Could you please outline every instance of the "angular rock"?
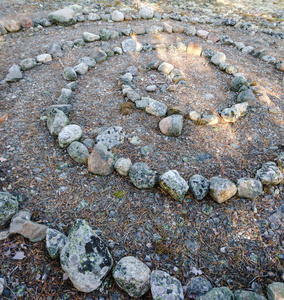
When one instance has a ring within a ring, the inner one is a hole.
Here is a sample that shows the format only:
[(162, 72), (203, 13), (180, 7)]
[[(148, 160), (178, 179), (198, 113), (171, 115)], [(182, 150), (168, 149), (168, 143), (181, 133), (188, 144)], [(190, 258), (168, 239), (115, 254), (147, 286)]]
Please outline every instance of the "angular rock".
[(209, 182), (210, 182), (209, 191), (210, 196), (218, 203), (222, 203), (235, 195), (237, 191), (237, 188), (235, 184), (231, 181), (225, 178), (219, 177), (212, 177)]
[(145, 111), (150, 114), (156, 116), (161, 117), (166, 115), (167, 111), (167, 106), (164, 104), (160, 102), (155, 100), (151, 100), (150, 102), (149, 100), (149, 104), (146, 108)]
[(273, 282), (267, 286), (267, 290), (268, 298), (270, 300), (280, 300), (284, 299), (284, 283), (282, 282)]
[(189, 189), (190, 191), (193, 195), (196, 200), (201, 200), (208, 194), (209, 190), (209, 182), (206, 178), (201, 175), (194, 175), (190, 177), (189, 182)]
[(88, 171), (94, 174), (99, 175), (108, 175), (112, 173), (114, 168), (114, 162), (115, 162), (113, 153), (107, 149), (105, 145), (100, 143), (100, 144), (95, 145), (93, 150), (91, 154), (89, 155), (88, 164)]
[(167, 115), (169, 116), (174, 115), (180, 115), (184, 117), (188, 117), (187, 116), (189, 112), (189, 108), (183, 105), (179, 105), (172, 107), (168, 107)]
[(36, 58), (39, 63), (46, 63), (52, 61), (52, 56), (49, 54), (41, 54), (36, 57)]
[(86, 146), (83, 144), (77, 141), (73, 141), (68, 147), (67, 150), (72, 159), (76, 161), (77, 163), (86, 164), (88, 163), (89, 152)]
[(159, 127), (161, 131), (164, 135), (171, 136), (175, 136), (175, 137), (180, 135), (182, 131), (183, 125), (183, 116), (179, 114), (174, 114), (172, 115), (167, 117), (163, 119), (159, 122)]
[(166, 62), (163, 62), (163, 63), (159, 65), (158, 70), (159, 71), (165, 74), (169, 74), (174, 68), (174, 66)]
[(196, 28), (193, 26), (189, 26), (185, 28), (185, 34), (188, 36), (195, 36), (197, 32)]
[(163, 24), (163, 30), (168, 33), (172, 33), (173, 31), (173, 29), (171, 25), (165, 22)]
[(146, 163), (140, 162), (134, 164), (130, 167), (129, 174), (130, 179), (135, 186), (140, 189), (146, 189), (154, 187), (157, 181), (157, 173), (151, 169), (149, 167)]
[(166, 191), (169, 194), (176, 200), (181, 201), (184, 199), (185, 195), (188, 190), (189, 187), (187, 183), (179, 174), (176, 170), (170, 170), (163, 174), (162, 175), (159, 180), (159, 183), (162, 189)]
[(75, 72), (80, 75), (83, 75), (87, 73), (88, 71), (88, 65), (83, 62), (80, 63), (74, 67)]
[(212, 56), (211, 61), (214, 64), (219, 66), (221, 62), (225, 62), (226, 58), (226, 55), (225, 54), (221, 52), (218, 52)]
[(19, 66), (15, 64), (9, 69), (7, 76), (6, 74), (6, 76), (4, 80), (7, 82), (15, 82), (21, 80), (23, 77), (23, 75), (21, 71)]
[(245, 89), (245, 90), (240, 92), (238, 95), (237, 99), (237, 103), (247, 102), (249, 106), (255, 106), (257, 102), (257, 98), (256, 97), (251, 89)]
[(93, 50), (92, 54), (92, 58), (94, 58), (96, 62), (96, 63), (100, 63), (106, 60), (107, 59), (107, 55), (105, 51), (104, 51), (98, 47), (95, 47)]
[(226, 35), (221, 37), (220, 38), (220, 42), (225, 45), (233, 45), (234, 43), (232, 39), (231, 40), (230, 36)]
[(246, 46), (242, 48), (241, 51), (242, 53), (249, 54), (253, 52), (254, 52), (254, 47), (250, 46)]
[(0, 227), (2, 227), (6, 223), (17, 213), (18, 209), (18, 203), (17, 198), (12, 195), (8, 192), (0, 192)]
[(19, 21), (18, 20), (14, 20), (10, 19), (12, 20), (6, 20), (4, 21), (4, 25), (5, 29), (9, 32), (16, 32), (20, 30), (21, 29), (21, 25)]
[(80, 126), (73, 124), (72, 124), (64, 127), (60, 132), (58, 136), (59, 147), (64, 148), (68, 146), (74, 141), (79, 140), (82, 136), (83, 131), (82, 130)]
[(67, 237), (62, 233), (57, 230), (50, 228), (48, 228), (46, 232), (46, 247), (49, 254), (52, 259), (53, 259), (57, 258), (60, 254), (60, 253), (66, 242)]
[(76, 289), (83, 292), (91, 292), (97, 289), (101, 285), (103, 280), (111, 269), (113, 262), (112, 256), (107, 248), (99, 237), (95, 233), (89, 225), (83, 220), (76, 220), (70, 231), (65, 245), (61, 251), (60, 256), (60, 261), (62, 269), (66, 272)]
[(27, 58), (23, 60), (20, 63), (20, 68), (22, 71), (26, 71), (33, 68), (37, 65), (36, 60), (33, 58)]
[(247, 86), (248, 84), (248, 83), (245, 77), (241, 76), (236, 76), (232, 81), (232, 89), (237, 92), (238, 92), (243, 85)]
[(129, 172), (130, 168), (132, 164), (131, 160), (128, 158), (119, 158), (115, 163), (114, 168), (120, 175), (127, 176)]
[(199, 300), (234, 300), (234, 296), (232, 292), (229, 288), (225, 287), (220, 287), (222, 288), (215, 288), (211, 289), (208, 293), (197, 298)]
[(221, 113), (221, 116), (225, 122), (236, 122), (239, 118), (245, 114), (248, 106), (248, 103), (246, 102), (242, 102), (244, 103), (237, 104), (232, 106), (232, 107), (224, 109)]
[(116, 22), (120, 22), (124, 21), (124, 14), (121, 12), (117, 10), (116, 10), (112, 12), (111, 17), (112, 21)]
[(211, 290), (212, 289), (212, 285), (209, 280), (205, 279), (204, 277), (198, 276), (200, 277), (195, 277), (191, 278), (188, 286), (187, 295), (189, 298), (201, 296), (205, 294)]
[(163, 271), (157, 270), (151, 273), (150, 281), (151, 289), (153, 300), (169, 299), (178, 300), (183, 300), (184, 298), (182, 286), (179, 280), (171, 276), (167, 273)]
[(140, 109), (145, 110), (146, 108), (149, 104), (149, 99), (146, 97), (142, 97), (142, 99), (135, 102), (136, 108)]
[(121, 145), (124, 143), (125, 133), (123, 130), (123, 128), (119, 126), (114, 126), (110, 127), (105, 130), (96, 137), (95, 142), (98, 144), (103, 144), (109, 149), (113, 148), (115, 146)]
[(262, 168), (257, 171), (256, 175), (256, 179), (261, 181), (263, 185), (276, 185), (280, 183), (283, 179), (284, 176), (283, 175), (280, 170), (274, 162), (267, 162), (262, 165)]
[(125, 53), (134, 52), (139, 52), (141, 51), (143, 46), (142, 45), (131, 38), (127, 39), (123, 41), (122, 40), (121, 47), (122, 45), (122, 49)]
[(202, 38), (205, 39), (208, 37), (209, 33), (208, 31), (202, 30), (197, 30), (196, 34), (198, 34), (196, 35)]
[(68, 118), (63, 111), (56, 108), (52, 108), (54, 109), (49, 109), (47, 116), (48, 117), (47, 122), (47, 126), (51, 134), (55, 136), (59, 136), (58, 135), (63, 128), (69, 124), (70, 124), (70, 122)]
[(93, 68), (96, 64), (96, 60), (94, 58), (90, 57), (82, 57), (84, 58), (80, 58), (78, 61), (78, 64), (83, 63), (85, 63), (89, 68)]
[(48, 52), (52, 57), (61, 57), (63, 56), (63, 52), (61, 48), (58, 44), (54, 44), (54, 43), (49, 47)]
[(201, 119), (208, 125), (214, 125), (218, 124), (218, 119), (217, 115), (211, 114), (213, 115), (202, 115)]
[(58, 100), (58, 103), (63, 104), (68, 104), (70, 99), (73, 97), (73, 94), (71, 89), (63, 88), (61, 90), (61, 94)]
[(100, 36), (92, 33), (86, 32), (84, 32), (82, 36), (83, 40), (86, 42), (91, 42), (95, 41), (100, 40)]
[(154, 25), (146, 28), (146, 33), (149, 34), (158, 34), (162, 32), (163, 32), (163, 27), (158, 25)]
[(72, 67), (66, 67), (63, 72), (63, 76), (65, 80), (70, 81), (75, 81), (77, 79), (77, 75), (75, 71)]
[(263, 190), (263, 187), (261, 181), (250, 178), (242, 178), (238, 180), (237, 184), (238, 192), (238, 196), (241, 197), (251, 199), (255, 199), (259, 196), (260, 196)]
[(49, 14), (49, 20), (53, 23), (57, 25), (67, 26), (72, 25), (76, 23), (75, 15), (75, 11), (70, 8), (67, 7), (56, 11)]
[(123, 258), (118, 262), (113, 271), (113, 276), (116, 282), (122, 290), (124, 290), (129, 296), (134, 297), (140, 297), (144, 295), (148, 291), (150, 287), (150, 271), (149, 267), (142, 262), (136, 258), (132, 256), (128, 256)]
[(45, 109), (45, 112), (47, 116), (55, 109), (61, 110), (62, 111), (67, 115), (69, 114), (72, 108), (72, 105), (68, 104), (59, 104), (57, 105), (52, 105)]
[(234, 292), (235, 300), (248, 300), (246, 299), (253, 300), (265, 300), (267, 299), (263, 296), (251, 291), (241, 290), (237, 290)]
[(101, 19), (101, 17), (96, 13), (89, 13), (88, 18), (89, 21), (97, 21)]
[(142, 6), (139, 11), (139, 15), (140, 15), (142, 19), (152, 19), (154, 16), (154, 10), (150, 7), (146, 6)]

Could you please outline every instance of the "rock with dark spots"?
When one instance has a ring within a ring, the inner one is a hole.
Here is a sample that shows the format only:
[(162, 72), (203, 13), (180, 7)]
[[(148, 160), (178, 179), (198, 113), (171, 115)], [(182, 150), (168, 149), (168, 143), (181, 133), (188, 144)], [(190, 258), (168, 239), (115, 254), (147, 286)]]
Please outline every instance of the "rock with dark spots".
[(115, 163), (114, 167), (115, 169), (120, 175), (127, 176), (129, 172), (129, 170), (132, 164), (131, 160), (128, 158), (119, 158)]
[(75, 15), (75, 11), (70, 8), (67, 7), (56, 11), (49, 14), (49, 20), (53, 23), (58, 25), (67, 26), (72, 25), (76, 23)]
[(273, 282), (267, 286), (267, 291), (268, 299), (271, 300), (283, 300), (284, 298), (284, 283), (282, 282)]
[(283, 179), (283, 175), (280, 170), (274, 162), (267, 162), (262, 165), (262, 168), (257, 171), (256, 175), (256, 179), (261, 181), (263, 185), (276, 185), (280, 183)]
[(121, 43), (122, 49), (125, 53), (134, 52), (139, 52), (141, 51), (143, 47), (142, 44), (141, 44), (137, 42), (131, 38), (125, 40)]
[(49, 254), (52, 259), (53, 259), (57, 258), (60, 254), (60, 253), (66, 242), (66, 238), (68, 238), (62, 233), (57, 230), (50, 228), (48, 228), (46, 232), (46, 247)]
[(113, 126), (111, 127), (110, 127), (105, 130), (96, 137), (95, 142), (98, 144), (103, 144), (109, 149), (113, 148), (114, 146), (118, 146), (123, 144), (124, 143), (125, 133), (123, 130), (123, 128), (119, 126)]
[(176, 170), (170, 170), (160, 176), (159, 183), (162, 189), (166, 191), (169, 194), (176, 200), (178, 201), (182, 201), (184, 199), (185, 195), (189, 188), (187, 183), (179, 174)]
[(27, 58), (23, 60), (20, 63), (20, 68), (22, 71), (26, 71), (35, 67), (37, 64), (36, 60), (33, 58)]
[(174, 136), (176, 137), (180, 135), (182, 131), (183, 125), (183, 116), (179, 114), (174, 114), (172, 115), (167, 117), (163, 119), (159, 122), (159, 127), (161, 131), (164, 135), (170, 136)]
[(149, 101), (149, 105), (146, 107), (145, 111), (150, 114), (156, 116), (161, 117), (166, 115), (167, 111), (167, 106), (164, 104), (158, 101), (151, 99), (151, 101)]
[(103, 280), (111, 269), (112, 268), (113, 260), (109, 251), (102, 241), (95, 233), (89, 225), (83, 220), (76, 220), (70, 231), (65, 245), (61, 251), (60, 256), (60, 261), (62, 269), (65, 271), (76, 289), (83, 292), (91, 292), (97, 289), (102, 284)]
[(251, 291), (241, 290), (237, 290), (234, 292), (235, 300), (265, 300), (267, 299), (263, 296)]
[(171, 276), (167, 273), (163, 271), (157, 270), (156, 270), (151, 273), (150, 281), (151, 289), (152, 296), (154, 300), (160, 300), (164, 299), (170, 300), (168, 299), (175, 300), (183, 300), (184, 298), (182, 286), (179, 280)]
[(98, 47), (95, 47), (93, 50), (92, 54), (92, 58), (94, 58), (96, 62), (96, 63), (100, 63), (106, 60), (107, 59), (107, 55), (106, 52)]
[(256, 97), (251, 89), (245, 89), (245, 90), (240, 92), (237, 97), (237, 103), (247, 102), (249, 106), (255, 106), (257, 102), (257, 98)]
[(146, 189), (154, 187), (157, 182), (157, 173), (151, 169), (150, 168), (147, 164), (142, 162), (139, 162), (134, 164), (130, 167), (129, 174), (130, 179), (135, 186), (140, 189)]
[(86, 146), (83, 144), (77, 141), (73, 141), (68, 147), (67, 150), (70, 157), (78, 163), (87, 164), (88, 162), (89, 152)]
[(56, 105), (52, 105), (45, 109), (46, 116), (47, 115), (48, 115), (53, 111), (56, 109), (63, 111), (67, 116), (70, 112), (72, 108), (72, 105), (70, 104), (58, 104)]
[(233, 45), (234, 43), (234, 42), (231, 38), (230, 36), (226, 35), (221, 37), (220, 38), (220, 42), (225, 45)]
[(248, 83), (245, 77), (241, 76), (236, 76), (232, 81), (232, 89), (237, 92), (238, 92), (243, 85), (248, 86)]
[(203, 295), (210, 291), (212, 289), (212, 285), (210, 282), (210, 281), (203, 277), (199, 276), (200, 277), (195, 277), (191, 278), (189, 283), (187, 293), (187, 297), (191, 298), (195, 298)]
[(113, 271), (113, 276), (116, 282), (120, 288), (126, 292), (129, 296), (134, 297), (140, 297), (144, 295), (148, 291), (150, 287), (150, 271), (149, 267), (138, 259), (132, 256), (128, 256), (123, 258), (118, 262)]
[(63, 56), (63, 52), (61, 48), (58, 44), (53, 43), (49, 48), (48, 51), (49, 54), (53, 56), (51, 57), (61, 57)]
[(196, 200), (201, 200), (208, 194), (209, 190), (209, 182), (206, 178), (201, 175), (194, 175), (190, 177), (189, 182), (189, 189), (190, 191), (193, 195)]
[(251, 199), (255, 199), (259, 196), (260, 196), (263, 190), (263, 187), (261, 181), (250, 178), (242, 178), (238, 180), (237, 184), (238, 192), (238, 196), (241, 197)]
[(6, 76), (4, 80), (7, 82), (15, 82), (21, 80), (23, 77), (23, 75), (19, 66), (19, 65), (14, 64), (9, 70), (7, 75)]
[(96, 60), (94, 58), (90, 57), (82, 57), (84, 58), (80, 58), (78, 61), (78, 64), (83, 63), (84, 63), (90, 68), (91, 68), (95, 67), (96, 63)]
[(75, 70), (71, 67), (66, 67), (63, 72), (63, 76), (65, 80), (70, 81), (75, 81), (77, 78), (77, 74)]
[(197, 298), (197, 300), (234, 300), (234, 296), (232, 292), (229, 288), (225, 287), (220, 287), (222, 288), (215, 288), (211, 289), (208, 293)]
[(94, 174), (99, 175), (108, 175), (112, 173), (114, 168), (114, 163), (115, 161), (113, 153), (107, 149), (107, 148), (104, 144), (100, 143), (96, 145), (95, 145), (93, 150), (91, 154), (89, 155), (88, 164), (88, 171)]
[(210, 195), (216, 202), (221, 203), (229, 199), (235, 195), (237, 191), (237, 188), (235, 184), (229, 180), (225, 178), (219, 177), (212, 177), (209, 182), (210, 182), (209, 191)]
[(82, 136), (83, 132), (80, 126), (73, 124), (72, 124), (64, 127), (60, 132), (58, 136), (59, 147), (64, 148), (68, 146), (74, 141), (75, 141), (79, 140)]
[(63, 128), (70, 123), (69, 119), (68, 118), (63, 111), (56, 108), (52, 108), (54, 109), (49, 109), (47, 115), (47, 126), (51, 134), (55, 136), (59, 136), (58, 135)]
[(0, 227), (4, 225), (15, 215), (18, 210), (18, 203), (17, 198), (12, 195), (8, 192), (0, 192)]

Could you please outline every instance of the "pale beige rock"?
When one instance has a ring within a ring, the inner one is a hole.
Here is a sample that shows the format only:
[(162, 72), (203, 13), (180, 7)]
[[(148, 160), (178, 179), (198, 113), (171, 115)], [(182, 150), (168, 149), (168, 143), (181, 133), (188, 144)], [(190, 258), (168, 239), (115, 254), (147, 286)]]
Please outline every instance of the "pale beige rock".
[(187, 48), (187, 54), (197, 56), (201, 56), (202, 48), (200, 44), (189, 44)]
[(168, 33), (172, 33), (173, 31), (173, 27), (169, 24), (165, 22), (163, 24), (163, 30)]
[(20, 30), (21, 29), (21, 25), (19, 21), (15, 20), (5, 20), (4, 24), (5, 28), (8, 32), (16, 32)]

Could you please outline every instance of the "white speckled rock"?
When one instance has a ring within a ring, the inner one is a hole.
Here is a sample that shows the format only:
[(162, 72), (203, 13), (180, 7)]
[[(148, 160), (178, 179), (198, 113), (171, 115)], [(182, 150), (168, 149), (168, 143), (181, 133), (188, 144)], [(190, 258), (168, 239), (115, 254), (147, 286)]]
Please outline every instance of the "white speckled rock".
[(194, 175), (190, 177), (189, 182), (189, 187), (190, 191), (193, 195), (196, 200), (201, 200), (208, 194), (209, 190), (209, 181), (204, 177), (200, 175)]
[(109, 149), (113, 148), (114, 146), (118, 146), (123, 144), (124, 143), (124, 139), (126, 135), (121, 126), (114, 126), (110, 127), (105, 130), (96, 137), (95, 142), (98, 144), (103, 144)]
[(140, 189), (145, 189), (154, 187), (157, 181), (157, 173), (151, 169), (150, 168), (147, 164), (142, 162), (139, 162), (134, 164), (130, 167), (129, 174), (130, 179), (135, 186)]
[(222, 203), (235, 195), (237, 191), (237, 188), (235, 184), (229, 180), (225, 178), (219, 177), (212, 177), (209, 182), (210, 182), (209, 192), (211, 197), (218, 203)]
[(82, 136), (83, 131), (82, 130), (80, 126), (73, 124), (72, 125), (68, 125), (63, 128), (60, 132), (58, 136), (59, 146), (62, 148), (64, 148), (68, 146), (74, 141), (79, 140)]

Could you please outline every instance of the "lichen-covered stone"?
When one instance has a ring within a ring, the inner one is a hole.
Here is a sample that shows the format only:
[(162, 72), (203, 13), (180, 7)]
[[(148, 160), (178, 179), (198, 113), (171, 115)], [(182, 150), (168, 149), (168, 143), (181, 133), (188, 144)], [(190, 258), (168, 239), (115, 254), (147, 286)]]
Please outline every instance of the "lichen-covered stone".
[(68, 153), (71, 157), (74, 160), (78, 163), (87, 164), (88, 162), (89, 152), (86, 146), (83, 144), (77, 141), (73, 141), (68, 147), (67, 149)]
[(83, 292), (91, 292), (98, 288), (101, 285), (104, 278), (112, 268), (113, 260), (109, 251), (102, 241), (95, 233), (89, 225), (83, 220), (76, 220), (70, 231), (64, 247), (61, 251), (60, 256), (60, 261), (62, 269), (66, 272), (76, 289)]
[(52, 108), (54, 109), (49, 109), (47, 116), (47, 126), (49, 130), (52, 135), (57, 136), (63, 128), (69, 124), (70, 122), (68, 118), (63, 111), (56, 108)]
[(108, 175), (112, 173), (114, 168), (114, 162), (115, 162), (113, 153), (107, 149), (107, 148), (104, 144), (100, 143), (100, 144), (95, 145), (93, 150), (92, 152), (89, 156), (88, 163), (88, 171), (94, 174), (99, 175)]
[(237, 184), (238, 192), (238, 196), (241, 197), (251, 199), (255, 199), (262, 193), (263, 189), (263, 187), (261, 181), (250, 178), (242, 178), (238, 180)]
[(229, 180), (225, 178), (219, 177), (212, 177), (210, 180), (210, 184), (209, 188), (210, 192), (209, 191), (210, 195), (216, 202), (221, 203), (229, 199), (235, 195), (237, 191), (237, 188), (235, 184)]
[(80, 126), (73, 124), (72, 124), (64, 127), (60, 132), (58, 136), (59, 147), (64, 148), (68, 146), (74, 141), (79, 140), (82, 136), (83, 132)]
[(0, 192), (0, 227), (4, 225), (7, 222), (15, 215), (18, 210), (18, 203), (17, 198), (12, 195), (8, 192)]
[(141, 44), (137, 42), (131, 38), (124, 40), (121, 44), (122, 48), (125, 53), (132, 52), (139, 52), (141, 51), (143, 47), (142, 44)]
[(241, 76), (236, 76), (232, 81), (232, 89), (237, 92), (238, 92), (243, 85), (247, 86), (248, 84), (248, 83), (245, 77)]
[(77, 74), (75, 70), (71, 67), (66, 67), (63, 72), (63, 76), (65, 80), (70, 81), (75, 81), (77, 78)]
[(124, 129), (120, 126), (113, 126), (111, 127), (110, 127), (105, 130), (96, 137), (95, 142), (98, 144), (103, 144), (109, 149), (113, 148), (114, 146), (118, 146), (123, 144), (124, 143), (125, 133), (123, 130)]
[(267, 291), (268, 299), (271, 300), (283, 300), (284, 298), (284, 283), (282, 282), (273, 282), (267, 286)]
[(163, 119), (159, 122), (159, 127), (161, 131), (164, 135), (173, 136), (178, 136), (181, 134), (183, 126), (183, 116), (179, 114), (174, 114), (172, 115), (167, 117)]
[(144, 295), (148, 291), (150, 287), (150, 271), (149, 267), (142, 262), (136, 258), (132, 256), (122, 258), (115, 267), (113, 272), (113, 276), (116, 282), (122, 290), (123, 289), (129, 295), (132, 297), (140, 297)]
[(54, 259), (60, 255), (60, 252), (64, 246), (66, 242), (66, 238), (68, 238), (62, 233), (57, 230), (50, 228), (48, 228), (46, 232), (46, 247), (48, 252), (52, 259)]
[(152, 296), (154, 300), (164, 300), (168, 299), (175, 300), (183, 300), (184, 298), (182, 286), (179, 280), (171, 276), (167, 273), (163, 271), (157, 270), (151, 273), (150, 283)]
[(115, 169), (120, 175), (127, 176), (129, 172), (129, 170), (132, 164), (131, 160), (128, 158), (119, 158), (115, 163), (114, 167)]
[(248, 106), (248, 104), (247, 102), (243, 102), (232, 106), (232, 107), (224, 109), (221, 113), (221, 116), (225, 122), (236, 122), (239, 118), (245, 114)]
[(235, 300), (265, 300), (267, 299), (263, 296), (251, 291), (241, 290), (237, 290), (234, 292)]
[(280, 170), (274, 162), (267, 162), (262, 165), (261, 169), (258, 170), (256, 174), (256, 179), (261, 181), (263, 185), (276, 185), (280, 183), (283, 179), (283, 175)]
[(255, 106), (257, 102), (257, 99), (252, 90), (247, 88), (239, 93), (237, 97), (237, 103), (247, 102), (249, 106)]
[(197, 300), (233, 300), (234, 298), (234, 296), (232, 292), (229, 288), (225, 287), (220, 287), (222, 288), (215, 288), (211, 289), (208, 293), (197, 298)]
[(160, 102), (155, 100), (151, 100), (150, 102), (149, 100), (149, 104), (146, 108), (145, 111), (150, 114), (156, 116), (161, 117), (166, 115), (167, 111), (167, 106), (164, 104)]
[(140, 189), (145, 189), (154, 187), (157, 181), (157, 173), (151, 169), (150, 168), (147, 164), (142, 162), (139, 162), (134, 164), (130, 167), (129, 174), (130, 179), (135, 186)]
[(209, 190), (209, 182), (206, 178), (201, 175), (194, 175), (190, 177), (189, 182), (189, 189), (190, 191), (193, 195), (196, 200), (201, 200), (208, 194)]
[(23, 75), (19, 66), (15, 64), (12, 66), (11, 66), (4, 80), (7, 82), (15, 82), (21, 80), (23, 77)]
[(189, 188), (187, 183), (179, 174), (176, 170), (170, 170), (163, 174), (162, 175), (159, 180), (159, 183), (162, 189), (163, 189), (168, 193), (176, 200), (181, 201), (184, 199), (185, 195)]
[(187, 293), (187, 297), (191, 298), (200, 296), (205, 294), (211, 290), (212, 289), (212, 285), (210, 282), (210, 281), (203, 277), (199, 276), (200, 277), (195, 277), (191, 278), (189, 283)]

